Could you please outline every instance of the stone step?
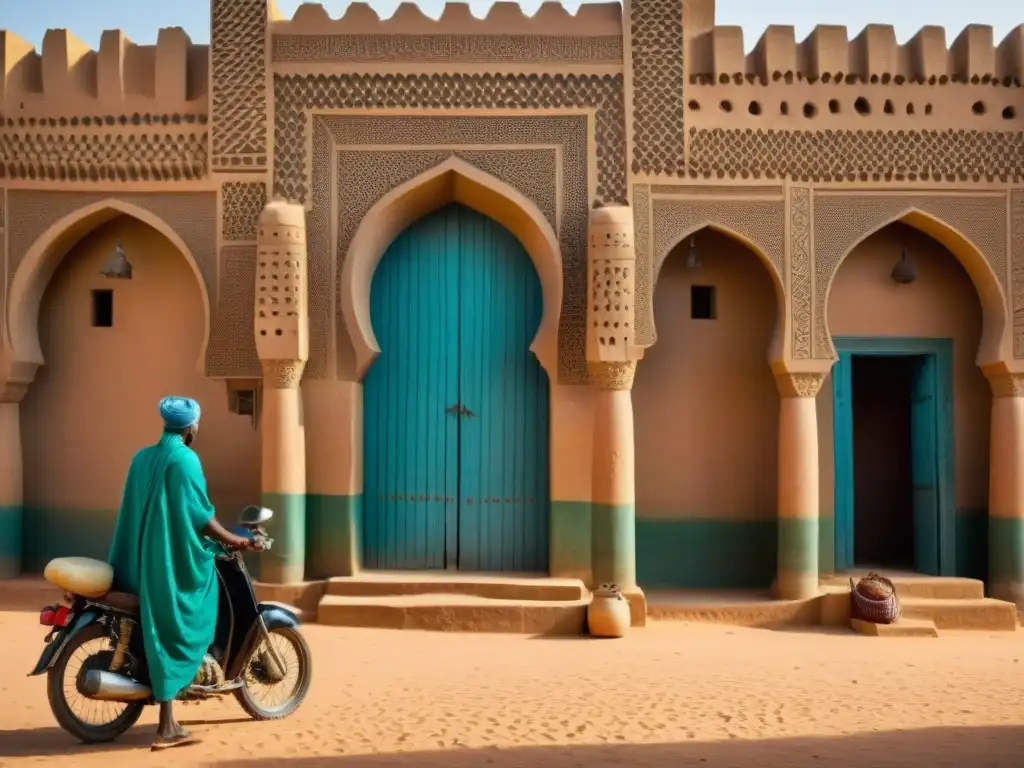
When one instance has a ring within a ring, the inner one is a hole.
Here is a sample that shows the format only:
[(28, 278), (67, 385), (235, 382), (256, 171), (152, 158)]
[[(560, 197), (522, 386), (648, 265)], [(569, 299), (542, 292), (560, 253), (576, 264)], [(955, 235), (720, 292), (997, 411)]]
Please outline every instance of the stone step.
[(1012, 603), (991, 598), (946, 600), (931, 598), (908, 598), (901, 599), (903, 610), (902, 618), (931, 620), (938, 629), (1005, 631), (1016, 631), (1018, 624), (1017, 607)]
[[(916, 575), (890, 575), (881, 573), (890, 579), (896, 587), (898, 595), (902, 598), (927, 598), (953, 600), (964, 600), (981, 599), (985, 597), (983, 582), (975, 579), (952, 577), (936, 577)], [(842, 574), (824, 577), (821, 581), (821, 586), (828, 589), (839, 588), (849, 589), (849, 582), (851, 575), (855, 583), (867, 573)]]
[(362, 596), (326, 595), (319, 601), (318, 622), (322, 625), (351, 627), (450, 631), (539, 634), (544, 635), (578, 635), (586, 632), (586, 615), (589, 598), (563, 601), (500, 599), (458, 594), (429, 593), (408, 595)]
[(712, 592), (664, 591), (651, 590), (647, 594), (647, 616), (652, 620), (706, 622), (754, 628), (770, 628), (788, 626), (815, 626), (821, 623), (820, 599), (815, 598), (793, 601), (775, 600), (766, 595), (730, 591)]
[(502, 600), (539, 601), (576, 601), (585, 599), (589, 593), (582, 580), (570, 578), (558, 578), (529, 574), (502, 574), (498, 575), (433, 572), (402, 573), (394, 572), (371, 572), (352, 577), (330, 578), (327, 583), (326, 594), (333, 596), (370, 597), (445, 594), (463, 595)]
[(866, 636), (883, 637), (938, 637), (938, 631), (933, 621), (921, 619), (912, 619), (901, 617), (899, 621), (892, 624), (877, 624), (853, 618), (850, 623), (853, 630)]

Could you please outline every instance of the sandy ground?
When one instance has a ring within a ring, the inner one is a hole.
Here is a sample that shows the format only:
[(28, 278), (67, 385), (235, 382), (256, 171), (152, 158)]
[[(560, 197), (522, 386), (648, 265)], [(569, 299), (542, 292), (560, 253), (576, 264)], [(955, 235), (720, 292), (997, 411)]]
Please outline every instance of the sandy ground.
[(1024, 633), (947, 635), (939, 639), (877, 639), (838, 634), (766, 631), (660, 623), (619, 641), (349, 630), (313, 626), (306, 629), (315, 658), (315, 679), (309, 699), (292, 719), (271, 723), (250, 723), (232, 699), (179, 708), (203, 743), (157, 755), (147, 751), (155, 723), (153, 710), (116, 744), (100, 749), (81, 747), (56, 727), (49, 712), (43, 679), (24, 677), (41, 649), (42, 632), (31, 614), (0, 613), (0, 695), (0, 766), (53, 763), (76, 766), (147, 765), (290, 766), (379, 766), (469, 768), (473, 766), (567, 768), (571, 766), (756, 766), (764, 768), (927, 766), (1024, 766)]

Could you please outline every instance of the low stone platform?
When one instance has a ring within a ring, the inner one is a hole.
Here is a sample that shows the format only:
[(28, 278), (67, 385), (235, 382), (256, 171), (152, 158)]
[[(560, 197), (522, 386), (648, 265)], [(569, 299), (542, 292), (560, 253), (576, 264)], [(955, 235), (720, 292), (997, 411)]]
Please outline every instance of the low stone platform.
[(902, 618), (893, 624), (877, 624), (853, 618), (850, 623), (852, 629), (860, 634), (877, 637), (938, 637), (938, 632), (933, 621), (927, 620)]
[(317, 620), (325, 625), (380, 628), (541, 634), (548, 635), (577, 635), (586, 631), (586, 613), (591, 595), (581, 580), (527, 574), (491, 574), (371, 572), (354, 577), (332, 578), (327, 581), (318, 604)]

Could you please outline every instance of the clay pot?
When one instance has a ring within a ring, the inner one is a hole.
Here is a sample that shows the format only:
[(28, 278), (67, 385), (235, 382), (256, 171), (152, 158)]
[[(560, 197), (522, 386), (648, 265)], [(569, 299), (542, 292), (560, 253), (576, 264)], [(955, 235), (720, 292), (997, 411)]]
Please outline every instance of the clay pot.
[(628, 631), (631, 625), (631, 615), (629, 602), (622, 594), (620, 587), (615, 584), (602, 584), (594, 591), (588, 610), (587, 617), (589, 632), (593, 637), (616, 638), (623, 637)]

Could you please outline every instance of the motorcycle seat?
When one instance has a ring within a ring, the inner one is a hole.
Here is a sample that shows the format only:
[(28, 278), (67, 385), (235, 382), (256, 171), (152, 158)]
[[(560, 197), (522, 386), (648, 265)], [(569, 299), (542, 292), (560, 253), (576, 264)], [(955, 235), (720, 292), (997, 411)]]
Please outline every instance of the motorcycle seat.
[(133, 615), (138, 613), (140, 604), (140, 600), (138, 596), (130, 593), (113, 591), (108, 593), (100, 598), (93, 601)]

